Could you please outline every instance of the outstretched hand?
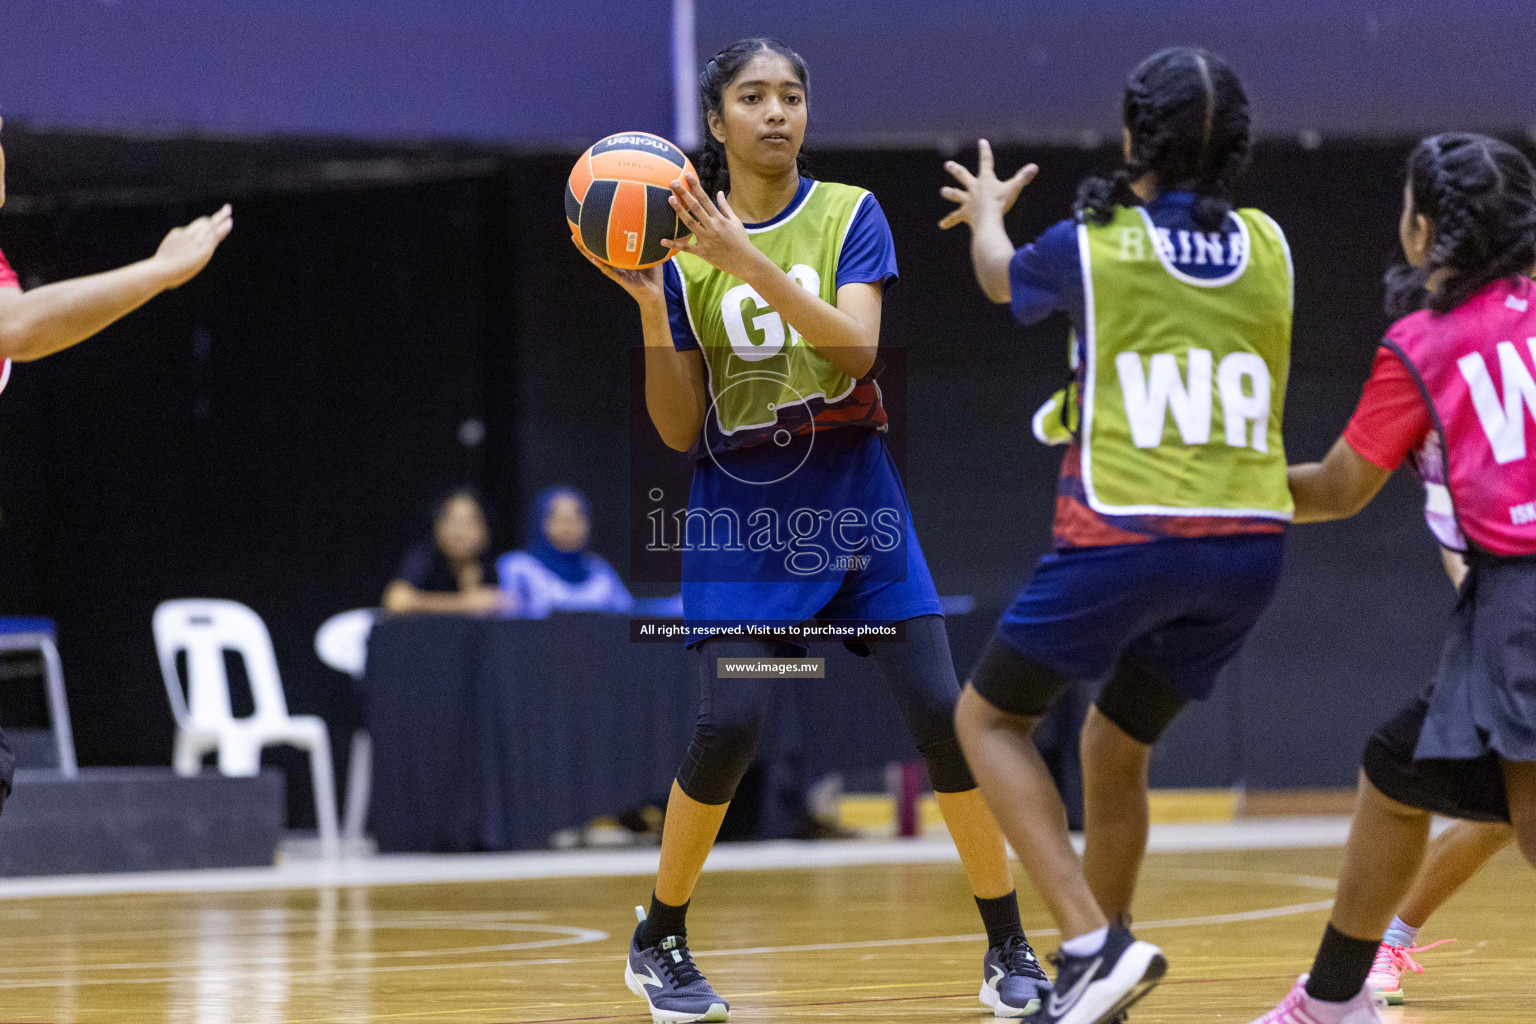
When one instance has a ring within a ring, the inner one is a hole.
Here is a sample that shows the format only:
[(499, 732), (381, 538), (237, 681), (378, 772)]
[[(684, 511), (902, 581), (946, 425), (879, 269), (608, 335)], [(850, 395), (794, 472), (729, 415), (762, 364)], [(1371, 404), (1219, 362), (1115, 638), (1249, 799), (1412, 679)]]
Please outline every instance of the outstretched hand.
[(941, 229), (948, 229), (962, 223), (969, 224), (974, 229), (983, 218), (994, 214), (1000, 218), (1010, 210), (1023, 189), (1038, 174), (1038, 166), (1030, 162), (1008, 179), (999, 180), (995, 173), (993, 155), (988, 141), (984, 139), (978, 142), (978, 169), (974, 175), (959, 162), (947, 161), (944, 166), (962, 187), (945, 186), (941, 190), (941, 195), (958, 206), (938, 222)]
[(676, 251), (693, 253), (716, 268), (741, 280), (746, 280), (755, 262), (761, 260), (761, 254), (752, 243), (743, 222), (733, 211), (723, 191), (713, 200), (704, 192), (697, 176), (690, 172), (672, 184), (671, 206), (677, 214), (682, 228), (692, 236), (662, 241), (663, 245)]
[(233, 225), (231, 205), (227, 204), (211, 215), (201, 217), (184, 226), (172, 229), (162, 241), (153, 259), (162, 272), (167, 290), (178, 287), (198, 274), (208, 263), (219, 244), (229, 235)]

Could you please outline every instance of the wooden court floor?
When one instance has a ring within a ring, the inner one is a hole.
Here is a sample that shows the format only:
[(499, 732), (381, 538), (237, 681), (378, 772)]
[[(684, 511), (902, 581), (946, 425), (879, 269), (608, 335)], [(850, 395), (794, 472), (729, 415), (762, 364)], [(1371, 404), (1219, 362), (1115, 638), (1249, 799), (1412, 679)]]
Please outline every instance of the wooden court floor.
[[(648, 895), (648, 878), (628, 877), (200, 894), (145, 894), (0, 901), (0, 1022), (35, 1024), (298, 1024), (302, 1022), (639, 1022), (649, 1018), (622, 985), (622, 959), (633, 923), (632, 906)], [(705, 874), (689, 925), (700, 963), (742, 1022), (819, 1020), (973, 1022), (991, 1019), (976, 1001), (982, 949), (976, 915), (957, 864), (921, 864)], [(1151, 854), (1138, 904), (1138, 932), (1163, 947), (1172, 963), (1168, 981), (1132, 1014), (1133, 1022), (1246, 1022), (1275, 1003), (1308, 964), (1322, 925), (1341, 850)], [(1408, 1006), (1388, 1012), (1390, 1021), (1483, 1024), (1536, 1020), (1536, 873), (1506, 851), (1430, 925), (1424, 938), (1457, 937), (1460, 942), (1422, 955), (1429, 972), (1408, 981)], [(1026, 896), (1023, 915), (1043, 954), (1055, 946), (1038, 903)]]

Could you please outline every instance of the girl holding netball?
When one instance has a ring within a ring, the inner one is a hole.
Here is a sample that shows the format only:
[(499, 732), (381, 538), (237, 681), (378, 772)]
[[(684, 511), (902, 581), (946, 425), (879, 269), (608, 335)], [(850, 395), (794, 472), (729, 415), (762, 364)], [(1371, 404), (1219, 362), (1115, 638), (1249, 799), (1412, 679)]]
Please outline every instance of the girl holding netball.
[(1536, 866), (1536, 546), (1536, 423), (1536, 283), (1536, 172), (1519, 150), (1484, 136), (1452, 133), (1423, 140), (1409, 158), (1400, 236), (1406, 263), (1388, 275), (1388, 311), (1401, 318), (1389, 329), (1355, 415), (1323, 462), (1291, 467), (1290, 482), (1299, 521), (1343, 519), (1361, 510), (1405, 458), (1444, 488), (1443, 519), (1436, 531), (1443, 544), (1464, 549), (1469, 570), (1434, 679), (1429, 688), (1374, 734), (1365, 751), (1359, 796), (1334, 909), (1311, 972), (1259, 1024), (1371, 1024), (1379, 1019), (1366, 983), (1388, 924), (1424, 859), (1432, 812), (1472, 821), (1509, 822), (1525, 858)]
[[(939, 226), (971, 225), (974, 271), (985, 294), (1027, 324), (1064, 311), (1073, 324), (1078, 413), (1056, 496), (1055, 545), (1001, 621), (961, 695), (957, 730), (982, 792), (1063, 934), (1055, 991), (1043, 1005), (1043, 1020), (1090, 1024), (1114, 1020), (1158, 983), (1167, 966), (1159, 950), (1127, 930), (1148, 828), (1147, 787), (1151, 747), (1187, 701), (1204, 698), (1270, 601), (1281, 571), (1285, 524), (1291, 514), (1280, 428), (1290, 349), (1292, 278), (1288, 248), (1279, 227), (1260, 210), (1233, 210), (1232, 189), (1251, 149), (1249, 105), (1239, 79), (1221, 59), (1200, 49), (1176, 48), (1154, 54), (1129, 74), (1123, 101), (1125, 166), (1109, 179), (1091, 178), (1080, 187), (1073, 215), (1016, 251), (1002, 220), (1036, 169), (999, 181), (985, 140), (976, 174), (948, 163), (959, 185), (942, 191), (957, 206)], [(1081, 862), (1069, 843), (1064, 807), (1030, 736), (1043, 715), (1073, 681), (1106, 679), (1082, 733), (1086, 848)]]
[[(954, 734), (953, 711), (959, 691), (938, 599), (911, 522), (904, 490), (885, 442), (887, 415), (874, 379), (884, 289), (897, 275), (891, 234), (875, 197), (853, 186), (812, 180), (801, 172), (801, 147), (807, 122), (807, 76), (803, 60), (780, 42), (747, 38), (712, 57), (700, 78), (707, 137), (697, 176), (674, 181), (672, 201), (685, 233), (674, 260), (647, 271), (623, 271), (597, 264), (639, 303), (644, 336), (647, 409), (664, 442), (696, 460), (689, 504), (693, 542), (684, 547), (683, 599), (696, 638), (747, 624), (792, 625), (819, 618), (902, 624), (905, 640), (870, 645), (923, 757), (989, 935), (980, 997), (999, 1017), (1033, 1013), (1049, 986), (1020, 927), (1016, 897), (1001, 835), (973, 780)], [(684, 915), (727, 808), (758, 744), (772, 685), (768, 680), (720, 677), (720, 659), (804, 655), (799, 645), (715, 636), (694, 646), (703, 698), (696, 732), (670, 794), (654, 896), (634, 935), (625, 976), (630, 989), (646, 998), (656, 1021), (725, 1021), (729, 1009), (689, 958)]]

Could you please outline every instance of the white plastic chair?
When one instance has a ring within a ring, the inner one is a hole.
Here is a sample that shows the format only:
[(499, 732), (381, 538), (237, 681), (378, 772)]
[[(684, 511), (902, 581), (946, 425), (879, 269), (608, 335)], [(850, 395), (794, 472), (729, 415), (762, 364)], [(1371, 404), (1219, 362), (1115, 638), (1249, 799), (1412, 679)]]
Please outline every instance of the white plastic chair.
[[(332, 616), (319, 627), (314, 640), (316, 654), (322, 663), (357, 680), (364, 678), (368, 640), (378, 613), (376, 609), (355, 609)], [(352, 735), (349, 759), (348, 787), (342, 833), (349, 849), (364, 836), (371, 793), (372, 756), (371, 737), (366, 729), (358, 728)]]
[[(217, 750), (219, 771), (226, 776), (255, 776), (259, 771), (261, 749), (273, 745), (291, 745), (309, 752), (315, 805), (322, 852), (329, 858), (339, 851), (335, 792), (329, 738), (324, 721), (317, 716), (289, 715), (270, 636), (261, 618), (249, 608), (232, 600), (186, 599), (164, 602), (154, 611), (153, 628), (163, 678), (177, 726), (173, 765), (178, 776), (197, 775), (206, 754)], [(254, 714), (237, 718), (232, 712), (224, 651), (233, 651), (242, 658), (253, 698)], [(187, 693), (184, 698), (176, 658), (186, 652)]]

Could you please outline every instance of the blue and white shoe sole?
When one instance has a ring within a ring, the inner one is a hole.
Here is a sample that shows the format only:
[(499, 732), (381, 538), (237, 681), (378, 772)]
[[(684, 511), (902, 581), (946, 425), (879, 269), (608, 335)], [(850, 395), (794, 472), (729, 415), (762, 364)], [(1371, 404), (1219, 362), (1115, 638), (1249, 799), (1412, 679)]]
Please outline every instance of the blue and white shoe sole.
[(1038, 1012), (1041, 1004), (1041, 999), (1033, 999), (1023, 1007), (1013, 1007), (1003, 1002), (997, 989), (984, 982), (978, 995), (980, 1001), (993, 1010), (994, 1017), (1001, 1018), (1014, 1018), (1033, 1015)]
[(704, 1013), (681, 1012), (657, 1008), (651, 1001), (647, 988), (634, 973), (630, 965), (626, 963), (625, 982), (629, 990), (646, 1001), (653, 1021), (657, 1024), (694, 1024), (694, 1022), (726, 1022), (730, 1019), (728, 1006), (723, 1002), (712, 1003)]
[(1167, 962), (1157, 947), (1138, 940), (1128, 947), (1107, 977), (1090, 985), (1070, 1011), (1056, 1020), (1056, 1024), (1108, 1024), (1151, 992), (1167, 973)]

